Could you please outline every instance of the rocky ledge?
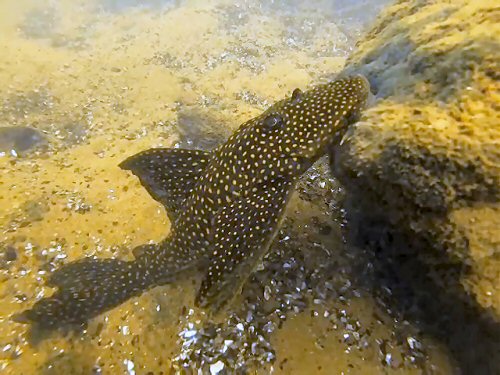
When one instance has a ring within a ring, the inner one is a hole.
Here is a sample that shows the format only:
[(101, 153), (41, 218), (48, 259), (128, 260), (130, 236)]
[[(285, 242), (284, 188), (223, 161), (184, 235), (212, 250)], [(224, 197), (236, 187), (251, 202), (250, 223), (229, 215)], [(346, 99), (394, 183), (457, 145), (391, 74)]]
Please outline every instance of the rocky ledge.
[[(498, 353), (500, 310), (500, 144), (499, 78), (500, 45), (496, 37), (500, 32), (500, 8), (488, 0), (425, 1), (415, 0), (400, 0), (382, 13), (373, 27), (358, 44), (345, 69), (347, 73), (361, 73), (368, 77), (377, 100), (350, 131), (341, 146), (332, 150), (331, 168), (347, 190), (346, 204), (350, 217), (351, 237), (370, 250), (375, 270), (370, 271), (379, 275), (381, 294), (390, 294), (392, 303), (397, 300), (396, 309), (448, 343), (466, 369), (478, 371), (476, 364), (482, 362), (484, 374), (494, 370), (486, 357)], [(472, 340), (476, 341), (495, 352), (478, 347)], [(465, 350), (468, 343), (477, 350)]]

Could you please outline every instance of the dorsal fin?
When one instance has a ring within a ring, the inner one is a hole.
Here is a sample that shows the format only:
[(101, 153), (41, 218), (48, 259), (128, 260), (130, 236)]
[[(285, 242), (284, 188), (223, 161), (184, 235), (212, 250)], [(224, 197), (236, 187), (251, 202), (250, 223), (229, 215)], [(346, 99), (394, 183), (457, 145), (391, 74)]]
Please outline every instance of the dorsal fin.
[(128, 158), (118, 165), (125, 170), (129, 170), (140, 179), (141, 183), (147, 190), (154, 199), (163, 204), (171, 221), (175, 221), (182, 203), (191, 192), (205, 168), (210, 158), (210, 153), (199, 150), (173, 149), (160, 148), (154, 148), (139, 153)]

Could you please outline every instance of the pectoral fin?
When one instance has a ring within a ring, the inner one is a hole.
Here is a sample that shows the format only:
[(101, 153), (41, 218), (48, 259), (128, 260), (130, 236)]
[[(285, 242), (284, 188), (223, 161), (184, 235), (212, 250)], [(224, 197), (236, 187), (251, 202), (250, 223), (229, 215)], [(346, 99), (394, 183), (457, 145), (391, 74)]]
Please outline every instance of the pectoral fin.
[(204, 151), (179, 149), (154, 148), (139, 153), (130, 157), (121, 163), (120, 167), (125, 170), (129, 170), (139, 178), (142, 184), (154, 199), (163, 204), (171, 221), (174, 221), (180, 208), (182, 203), (192, 190), (206, 167), (210, 158), (210, 154)]
[(286, 180), (269, 186), (249, 197), (236, 201), (222, 209), (217, 215), (214, 221), (213, 236), (213, 243), (209, 269), (198, 293), (196, 300), (197, 305), (204, 307), (210, 307), (212, 311), (216, 312), (239, 292), (247, 279), (254, 270), (260, 260), (267, 252), (279, 228), (293, 185)]

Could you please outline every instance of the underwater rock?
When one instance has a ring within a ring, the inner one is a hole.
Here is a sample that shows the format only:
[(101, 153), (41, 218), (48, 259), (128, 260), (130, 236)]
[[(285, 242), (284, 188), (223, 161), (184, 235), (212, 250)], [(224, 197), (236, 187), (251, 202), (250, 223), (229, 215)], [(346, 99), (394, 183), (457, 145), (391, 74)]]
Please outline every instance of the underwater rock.
[(176, 128), (179, 135), (179, 140), (177, 147), (193, 149), (211, 150), (224, 142), (231, 135), (231, 129), (226, 126), (221, 126), (221, 123), (225, 124), (228, 120), (216, 115), (211, 111), (200, 108), (191, 108), (187, 107), (179, 110), (177, 114), (177, 121)]
[(16, 249), (14, 246), (7, 244), (0, 244), (0, 270), (8, 270), (12, 265), (18, 258), (18, 254)]
[(0, 152), (8, 154), (12, 154), (15, 156), (26, 153), (38, 147), (47, 146), (47, 141), (44, 135), (34, 128), (17, 126), (7, 126), (5, 127), (0, 127)]
[(16, 249), (12, 246), (6, 246), (3, 252), (4, 260), (8, 262), (13, 261), (17, 259), (17, 253)]
[[(486, 331), (494, 338), (500, 319), (500, 165), (498, 93), (500, 46), (492, 31), (498, 28), (498, 8), (488, 1), (434, 1), (430, 3), (413, 0), (404, 0), (386, 9), (370, 31), (360, 42), (347, 64), (346, 73), (361, 73), (368, 77), (378, 101), (364, 113), (359, 123), (351, 129), (342, 146), (332, 151), (332, 170), (346, 188), (352, 234), (373, 250), (377, 257), (387, 264), (392, 262), (391, 269), (399, 280), (404, 279), (416, 289), (433, 284), (435, 294), (424, 301), (438, 304), (446, 300), (455, 301), (451, 314), (456, 329), (459, 320), (485, 322), (478, 340), (487, 342)], [(416, 260), (421, 265), (405, 275), (403, 269), (409, 260)], [(478, 358), (457, 359), (474, 363), (481, 361), (478, 347), (475, 354)], [(442, 307), (430, 308), (438, 317), (445, 311)], [(487, 372), (488, 355), (485, 349), (482, 367)], [(458, 338), (445, 337), (449, 342)], [(477, 367), (473, 373), (483, 373)]]

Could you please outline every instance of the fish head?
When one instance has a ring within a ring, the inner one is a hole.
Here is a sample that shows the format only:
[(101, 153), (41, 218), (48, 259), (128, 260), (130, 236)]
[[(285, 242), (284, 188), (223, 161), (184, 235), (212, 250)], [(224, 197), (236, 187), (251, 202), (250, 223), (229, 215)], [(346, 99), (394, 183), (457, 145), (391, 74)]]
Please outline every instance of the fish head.
[(342, 136), (346, 130), (347, 126), (358, 120), (362, 109), (366, 106), (370, 91), (370, 87), (367, 79), (359, 75), (338, 79), (316, 87), (308, 91), (303, 92), (299, 89), (294, 90), (290, 99), (282, 101), (274, 108), (270, 108), (264, 123), (281, 123), (281, 128), (277, 132), (278, 146), (283, 157), (290, 160), (289, 164), (296, 166), (298, 173), (302, 173), (307, 169), (320, 157), (325, 154), (327, 148)]
[(245, 149), (248, 150), (248, 141), (252, 142), (251, 148), (258, 154), (264, 155), (267, 160), (265, 164), (272, 166), (274, 171), (279, 170), (281, 174), (287, 174), (300, 175), (306, 170), (320, 157), (326, 153), (327, 148), (343, 135), (348, 125), (358, 120), (361, 111), (366, 105), (370, 92), (370, 84), (361, 74), (337, 79), (304, 92), (299, 89), (294, 90), (291, 96), (275, 104), (258, 117), (249, 122), (243, 130), (247, 143)]

